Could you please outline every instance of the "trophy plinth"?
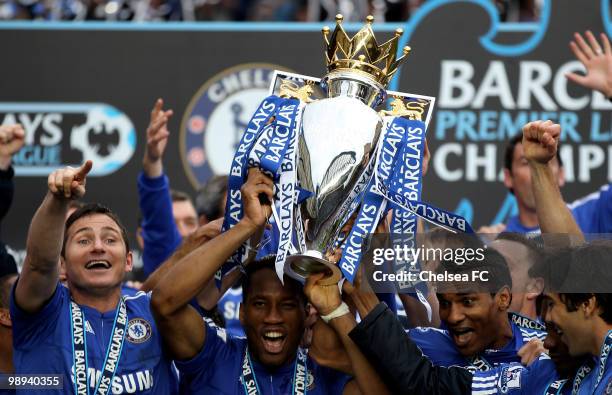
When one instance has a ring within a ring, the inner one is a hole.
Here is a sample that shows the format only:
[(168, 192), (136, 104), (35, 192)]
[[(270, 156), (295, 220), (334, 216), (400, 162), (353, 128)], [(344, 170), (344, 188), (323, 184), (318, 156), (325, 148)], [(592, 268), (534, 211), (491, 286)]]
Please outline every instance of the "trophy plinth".
[(329, 285), (338, 283), (342, 276), (338, 267), (324, 258), (320, 252), (315, 250), (309, 250), (304, 253), (288, 256), (284, 268), (285, 273), (292, 278), (303, 283), (304, 283), (310, 274), (325, 273), (326, 275), (323, 279), (319, 281), (319, 284), (324, 285)]

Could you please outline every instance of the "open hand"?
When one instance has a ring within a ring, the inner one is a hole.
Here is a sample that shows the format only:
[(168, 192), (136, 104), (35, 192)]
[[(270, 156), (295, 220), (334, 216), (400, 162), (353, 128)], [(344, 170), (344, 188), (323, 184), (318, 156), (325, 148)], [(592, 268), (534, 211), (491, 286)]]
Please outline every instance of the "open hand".
[(173, 114), (173, 110), (163, 110), (163, 99), (159, 98), (156, 102), (151, 112), (150, 121), (146, 133), (146, 142), (145, 161), (155, 162), (162, 159), (167, 143), (169, 135), (167, 124), (170, 118)]
[(583, 76), (575, 73), (567, 73), (566, 77), (570, 80), (585, 87), (601, 92), (604, 96), (608, 98), (612, 97), (612, 51), (610, 43), (606, 34), (600, 33), (601, 46), (591, 31), (587, 31), (585, 34), (587, 41), (578, 33), (574, 33), (574, 40), (570, 42), (570, 48), (578, 60), (585, 66), (587, 75)]

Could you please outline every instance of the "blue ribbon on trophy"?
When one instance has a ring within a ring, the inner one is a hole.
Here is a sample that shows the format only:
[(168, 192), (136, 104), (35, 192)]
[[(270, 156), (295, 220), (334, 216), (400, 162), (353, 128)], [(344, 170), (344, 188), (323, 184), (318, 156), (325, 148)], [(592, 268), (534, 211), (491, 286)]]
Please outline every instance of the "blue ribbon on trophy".
[[(388, 126), (386, 136), (392, 138), (393, 133), (401, 137), (401, 149), (396, 161), (393, 165), (393, 174), (389, 181), (390, 189), (396, 190), (414, 201), (420, 200), (422, 185), (422, 161), (424, 153), (425, 133), (426, 128), (423, 122), (415, 120), (408, 120), (394, 116), (390, 122), (386, 119)], [(393, 209), (390, 230), (393, 245), (414, 247), (416, 241), (417, 225), (417, 218), (414, 213), (394, 204), (390, 204)], [(414, 294), (427, 307), (428, 303), (425, 297), (428, 286), (422, 282), (411, 283), (407, 282), (398, 282), (396, 285), (399, 292)], [(393, 269), (395, 273), (405, 271), (417, 273), (421, 271), (418, 260), (400, 259), (396, 256)]]
[[(266, 98), (260, 105), (250, 121), (242, 137), (232, 162), (229, 176), (226, 209), (222, 231), (226, 231), (237, 224), (243, 215), (240, 189), (246, 180), (248, 167), (258, 167), (276, 180), (281, 177), (280, 172), (287, 152), (292, 144), (298, 123), (296, 119), (301, 110), (300, 101), (293, 99), (284, 99), (273, 95)], [(216, 285), (220, 287), (222, 277), (234, 267), (241, 264), (246, 257), (247, 247), (246, 242), (238, 249), (222, 267), (215, 277)]]
[[(276, 269), (281, 281), (283, 273), (303, 281), (310, 273), (325, 272), (328, 284), (337, 283), (342, 275), (352, 282), (361, 262), (362, 248), (374, 232), (382, 216), (392, 209), (391, 230), (414, 240), (418, 216), (439, 226), (456, 231), (473, 232), (466, 219), (421, 201), (422, 182), (421, 177), (426, 125), (431, 115), (434, 99), (386, 91), (385, 87), (408, 53), (410, 48), (404, 48), (402, 56), (396, 57), (401, 29), (396, 30), (394, 37), (379, 46), (371, 27), (374, 18), (368, 16), (366, 25), (352, 38), (342, 29), (342, 16), (336, 16), (336, 29), (323, 28), (328, 72), (322, 80), (296, 74), (277, 72), (273, 75), (272, 94), (259, 107), (239, 145), (230, 175), (224, 231), (236, 224), (242, 216), (239, 187), (245, 182), (248, 166), (257, 166), (274, 179), (276, 192), (272, 210), (280, 241), (277, 247)], [(246, 246), (242, 246), (222, 268), (221, 276), (245, 258)], [(337, 265), (328, 261), (326, 254), (336, 246), (343, 246), (342, 256)], [(393, 111), (376, 112), (375, 108), (383, 104), (388, 93), (397, 98), (391, 104)], [(355, 221), (348, 233), (341, 230), (353, 216)], [(312, 195), (304, 200), (305, 190)]]
[[(287, 144), (286, 148), (283, 152), (283, 161), (279, 164), (280, 175), (277, 189), (279, 197), (272, 208), (275, 215), (275, 222), (279, 230), (279, 243), (275, 263), (276, 271), (282, 282), (283, 278), (283, 270), (286, 258), (290, 252), (294, 250), (293, 242), (294, 220), (294, 208), (297, 204), (299, 194), (296, 188), (296, 171), (297, 139), (301, 122), (301, 114), (304, 106), (298, 100), (290, 99), (294, 104), (295, 109), (291, 114), (291, 123), (289, 131), (286, 138)], [(278, 139), (278, 134), (274, 137)]]

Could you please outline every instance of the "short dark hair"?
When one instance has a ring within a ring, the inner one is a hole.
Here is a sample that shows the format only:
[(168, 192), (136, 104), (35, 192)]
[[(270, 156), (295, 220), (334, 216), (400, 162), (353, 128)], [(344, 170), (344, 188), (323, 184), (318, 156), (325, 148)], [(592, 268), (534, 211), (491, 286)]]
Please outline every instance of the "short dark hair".
[(539, 264), (544, 260), (545, 254), (543, 249), (541, 245), (533, 239), (524, 234), (512, 232), (503, 232), (498, 234), (495, 240), (502, 240), (514, 242), (518, 243), (522, 245), (527, 248), (528, 252), (528, 256), (530, 267), (534, 265)]
[[(465, 284), (467, 289), (460, 292), (483, 292), (483, 290), (494, 295), (504, 287), (512, 288), (512, 281), (509, 269), (503, 256), (498, 252), (491, 248), (485, 248), (482, 252), (483, 259), (480, 259), (476, 256), (470, 259), (466, 259), (465, 263), (459, 265), (453, 260), (443, 259), (436, 271), (439, 275), (446, 273), (454, 275), (458, 275), (467, 274), (470, 281)], [(488, 280), (484, 281), (479, 278), (473, 281), (471, 274), (476, 271), (488, 272)], [(445, 287), (456, 285), (455, 281), (451, 281), (441, 286), (438, 292), (442, 293), (447, 292)]]
[(191, 198), (190, 195), (183, 191), (171, 189), (170, 193), (171, 195), (171, 200), (174, 204), (174, 202), (178, 202), (187, 201), (193, 203)]
[[(517, 144), (522, 144), (523, 136), (522, 130), (510, 139), (505, 147), (504, 154), (504, 168), (508, 170), (512, 175), (512, 167), (513, 159), (515, 148)], [(559, 167), (563, 167), (563, 163), (560, 154), (560, 143), (557, 147), (556, 157), (559, 164)], [(511, 193), (515, 192), (510, 188)]]
[[(258, 272), (265, 269), (271, 270), (275, 272), (275, 263), (276, 255), (268, 255), (251, 263), (246, 267), (242, 282), (242, 293), (243, 303), (246, 301), (252, 285), (252, 277)], [(287, 276), (284, 276), (285, 287), (288, 283), (295, 289), (299, 291), (297, 295), (306, 305), (307, 299), (303, 292), (303, 285), (296, 280)]]
[(576, 311), (580, 305), (594, 296), (598, 306), (603, 312), (599, 315), (607, 324), (612, 324), (612, 294), (608, 291), (612, 286), (612, 272), (610, 264), (612, 260), (612, 244), (608, 241), (596, 241), (577, 247), (561, 248), (549, 254), (542, 265), (534, 266), (531, 271), (530, 276), (543, 277), (547, 291), (557, 293), (569, 312)]
[(65, 258), (65, 248), (67, 240), (68, 229), (80, 218), (97, 214), (105, 215), (115, 222), (121, 231), (121, 235), (126, 247), (126, 252), (130, 252), (130, 248), (126, 230), (119, 218), (111, 209), (98, 203), (88, 203), (71, 214), (65, 223), (63, 243), (62, 244), (61, 256)]
[(210, 222), (222, 216), (222, 209), (225, 203), (223, 200), (224, 195), (227, 191), (228, 185), (228, 176), (217, 175), (211, 178), (200, 188), (196, 197), (195, 202), (196, 209), (198, 216), (204, 215)]

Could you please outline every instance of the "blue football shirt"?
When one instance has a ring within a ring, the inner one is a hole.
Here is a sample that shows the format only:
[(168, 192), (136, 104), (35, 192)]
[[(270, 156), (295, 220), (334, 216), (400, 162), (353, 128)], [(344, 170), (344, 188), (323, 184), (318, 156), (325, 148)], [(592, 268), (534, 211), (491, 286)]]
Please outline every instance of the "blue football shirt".
[[(612, 233), (612, 189), (609, 184), (603, 186), (599, 190), (573, 202), (567, 206), (571, 211), (573, 216), (583, 233)], [(513, 216), (508, 219), (505, 231), (517, 233), (540, 233), (540, 227), (526, 227), (520, 221), (518, 216)]]
[[(70, 291), (65, 287), (58, 284), (52, 298), (38, 313), (30, 314), (19, 308), (14, 302), (14, 287), (11, 297), (10, 311), (13, 323), (13, 339), (15, 372), (25, 374), (43, 374), (48, 373), (64, 375), (64, 390), (31, 391), (30, 393), (59, 394), (74, 393), (74, 386), (72, 376), (73, 362), (70, 308)], [(111, 386), (112, 394), (173, 394), (178, 392), (178, 380), (171, 360), (166, 359), (162, 353), (161, 338), (156, 328), (150, 308), (150, 294), (140, 292), (133, 296), (125, 296), (128, 320), (125, 338), (117, 370)], [(115, 311), (101, 313), (89, 306), (80, 306), (85, 316), (85, 327), (88, 362), (88, 385), (92, 394), (101, 373), (115, 317)]]
[(486, 370), (490, 369), (498, 364), (505, 363), (520, 362), (520, 357), (517, 356), (519, 349), (530, 340), (536, 338), (543, 340), (546, 336), (546, 332), (542, 330), (533, 329), (526, 327), (521, 327), (509, 319), (513, 334), (512, 339), (502, 348), (497, 350), (491, 349), (487, 349), (474, 359), (469, 359), (463, 356), (457, 348), (451, 336), (447, 330), (432, 328), (417, 328), (409, 330), (408, 334), (426, 356), (431, 360), (434, 365), (445, 366), (458, 366), (465, 367), (473, 371), (478, 370)]
[[(609, 358), (605, 361), (599, 358), (593, 357), (593, 368), (583, 380), (579, 388), (578, 395), (585, 395), (589, 394), (598, 395), (608, 395), (612, 394), (612, 363)], [(598, 381), (599, 370), (603, 365), (602, 376)]]
[[(247, 343), (246, 338), (236, 338), (228, 335), (226, 330), (215, 326), (208, 321), (204, 324), (206, 331), (206, 340), (203, 349), (193, 359), (186, 361), (177, 361), (176, 365), (181, 374), (181, 392), (185, 394), (207, 394), (243, 395), (245, 391), (241, 381), (242, 373), (242, 364)], [(344, 373), (320, 366), (309, 358), (307, 362), (307, 376), (306, 381), (307, 393), (312, 395), (335, 394), (341, 394), (350, 377)], [(262, 395), (283, 395), (292, 393), (295, 360), (271, 372), (253, 359), (252, 363), (259, 389)]]
[[(523, 395), (544, 395), (547, 390), (554, 391), (551, 393), (556, 393), (556, 389), (561, 383), (556, 381), (558, 378), (553, 361), (545, 354), (541, 354), (538, 360), (537, 360), (527, 367), (517, 363), (499, 365), (490, 370), (475, 372), (472, 381), (472, 395), (490, 395), (494, 394)], [(565, 394), (569, 386), (565, 385), (563, 391), (558, 394)]]

